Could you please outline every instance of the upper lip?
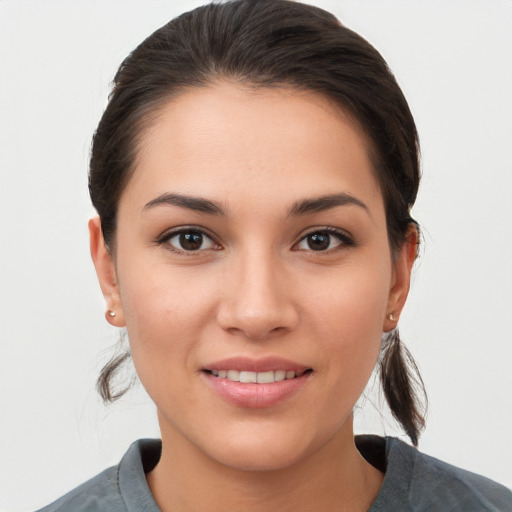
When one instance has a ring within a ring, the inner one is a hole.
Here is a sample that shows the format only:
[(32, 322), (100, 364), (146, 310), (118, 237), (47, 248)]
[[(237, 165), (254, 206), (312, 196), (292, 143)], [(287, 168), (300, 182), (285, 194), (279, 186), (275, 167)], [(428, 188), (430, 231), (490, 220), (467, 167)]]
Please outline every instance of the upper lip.
[(205, 370), (236, 370), (241, 371), (264, 372), (281, 370), (290, 371), (294, 371), (297, 373), (301, 373), (311, 368), (305, 365), (278, 357), (251, 358), (249, 357), (241, 356), (239, 357), (232, 357), (210, 363), (202, 368)]

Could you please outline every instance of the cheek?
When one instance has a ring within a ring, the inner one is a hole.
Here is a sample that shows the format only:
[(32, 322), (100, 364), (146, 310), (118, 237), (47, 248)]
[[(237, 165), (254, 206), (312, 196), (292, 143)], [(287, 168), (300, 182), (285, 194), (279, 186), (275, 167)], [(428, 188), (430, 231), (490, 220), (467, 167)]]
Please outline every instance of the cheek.
[(125, 314), (127, 328), (133, 359), (141, 380), (153, 380), (160, 367), (165, 371), (173, 364), (173, 372), (183, 371), (189, 367), (189, 360), (194, 357), (195, 340), (200, 339), (200, 333), (210, 322), (212, 317), (214, 292), (213, 287), (203, 279), (191, 278), (191, 273), (184, 270), (172, 270), (170, 265), (152, 263), (152, 265), (138, 265), (138, 269), (130, 269), (129, 264), (123, 267), (124, 275), (120, 276), (121, 297)]
[(347, 265), (331, 276), (326, 276), (321, 286), (308, 286), (309, 293), (303, 296), (308, 297), (309, 307), (314, 312), (314, 316), (320, 319), (318, 323), (343, 333), (349, 338), (365, 337), (369, 333), (381, 334), (389, 296), (391, 277), (389, 258), (381, 257), (379, 263), (371, 265), (363, 260)]
[(390, 262), (384, 258), (381, 265), (367, 265), (363, 263), (344, 268), (336, 277), (325, 282), (322, 289), (308, 295), (309, 308), (313, 313), (311, 317), (317, 332), (315, 338), (320, 348), (328, 358), (326, 366), (332, 378), (338, 381), (342, 380), (344, 389), (348, 386), (353, 386), (356, 394), (358, 389), (365, 386), (376, 362), (380, 349), (383, 325), (388, 301), (390, 282)]

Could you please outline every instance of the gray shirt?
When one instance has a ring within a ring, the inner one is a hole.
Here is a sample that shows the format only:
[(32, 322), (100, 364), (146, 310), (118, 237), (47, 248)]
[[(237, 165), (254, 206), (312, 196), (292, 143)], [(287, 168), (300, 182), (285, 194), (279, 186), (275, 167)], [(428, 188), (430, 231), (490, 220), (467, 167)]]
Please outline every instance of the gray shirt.
[[(372, 436), (356, 436), (356, 445), (363, 456), (373, 465), (385, 473), (383, 484), (374, 502), (368, 512), (428, 512), (460, 511), (467, 512), (481, 512), (485, 511), (500, 512), (512, 511), (512, 492), (505, 487), (489, 479), (455, 467), (422, 453), (396, 438)], [(156, 466), (161, 452), (161, 442), (157, 440), (142, 439), (133, 443), (118, 465), (109, 468), (38, 512), (160, 512), (148, 486), (144, 475)]]

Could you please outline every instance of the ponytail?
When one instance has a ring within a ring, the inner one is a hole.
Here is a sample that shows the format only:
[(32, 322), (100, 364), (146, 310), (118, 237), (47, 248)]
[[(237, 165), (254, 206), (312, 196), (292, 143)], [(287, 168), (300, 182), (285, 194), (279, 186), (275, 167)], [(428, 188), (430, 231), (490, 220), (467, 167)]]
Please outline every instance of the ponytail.
[(402, 427), (411, 440), (414, 446), (418, 445), (419, 436), (425, 425), (425, 418), (427, 406), (427, 397), (425, 387), (417, 366), (410, 352), (401, 342), (398, 330), (395, 328), (387, 334), (382, 347), (383, 352), (380, 363), (380, 378), (385, 397), (393, 416)]
[[(105, 404), (115, 402), (131, 389), (137, 381), (136, 375), (133, 371), (133, 367), (131, 364), (131, 351), (126, 347), (127, 341), (126, 331), (122, 331), (115, 351), (111, 358), (102, 368), (96, 383), (96, 388), (103, 401)], [(123, 369), (131, 375), (128, 382), (123, 377)]]

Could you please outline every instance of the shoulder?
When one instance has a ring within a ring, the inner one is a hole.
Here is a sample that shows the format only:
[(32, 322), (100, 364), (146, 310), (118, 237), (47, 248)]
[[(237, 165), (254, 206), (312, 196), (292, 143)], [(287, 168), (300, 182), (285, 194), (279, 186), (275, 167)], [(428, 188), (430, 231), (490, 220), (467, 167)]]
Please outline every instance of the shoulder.
[(118, 474), (118, 467), (116, 466), (107, 469), (101, 473), (69, 492), (51, 504), (43, 508), (38, 512), (97, 511), (118, 511), (125, 510), (119, 489)]
[(158, 510), (147, 484), (145, 473), (151, 470), (156, 464), (160, 456), (161, 444), (159, 440), (142, 439), (132, 444), (118, 465), (107, 469), (63, 496), (51, 504), (39, 510), (38, 512), (121, 512), (129, 510), (145, 510), (149, 511)]
[(409, 449), (414, 450), (414, 465), (411, 482), (417, 490), (428, 489), (446, 502), (458, 507), (462, 510), (495, 511), (512, 511), (512, 492), (504, 486), (483, 476), (464, 470), (408, 447)]
[(356, 442), (362, 454), (369, 462), (386, 471), (383, 484), (369, 512), (403, 511), (420, 512), (434, 511), (493, 512), (512, 511), (512, 492), (504, 486), (477, 474), (462, 469), (420, 452), (415, 448), (397, 439), (389, 437), (384, 439), (376, 436), (358, 436)]
[(512, 511), (512, 492), (504, 486), (477, 474), (461, 469), (435, 458), (422, 453), (413, 447), (393, 438), (386, 438), (386, 453), (387, 465), (384, 483), (371, 511), (398, 510), (423, 511), (436, 511), (495, 512)]

